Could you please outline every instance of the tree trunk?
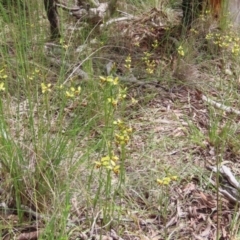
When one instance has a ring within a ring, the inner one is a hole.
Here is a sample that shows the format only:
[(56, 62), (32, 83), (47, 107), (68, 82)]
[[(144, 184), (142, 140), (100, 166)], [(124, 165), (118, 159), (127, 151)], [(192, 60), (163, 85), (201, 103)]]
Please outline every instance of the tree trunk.
[(59, 38), (60, 36), (59, 26), (58, 17), (57, 8), (55, 2), (55, 0), (44, 0), (44, 4), (47, 15), (47, 17), (50, 23), (51, 38), (54, 39)]

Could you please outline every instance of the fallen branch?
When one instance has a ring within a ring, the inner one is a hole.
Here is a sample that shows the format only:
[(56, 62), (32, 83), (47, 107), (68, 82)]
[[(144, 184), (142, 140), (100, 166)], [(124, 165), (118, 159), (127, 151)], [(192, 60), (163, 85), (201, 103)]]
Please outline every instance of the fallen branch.
[(228, 113), (234, 113), (238, 115), (240, 115), (240, 111), (232, 107), (229, 107), (223, 104), (217, 102), (209, 98), (204, 95), (202, 95), (202, 100), (208, 103), (209, 104), (214, 106), (218, 108), (227, 112)]
[(207, 167), (215, 173), (217, 173), (219, 170), (219, 174), (220, 172), (224, 178), (225, 177), (231, 185), (237, 189), (239, 189), (240, 191), (240, 185), (239, 183), (234, 176), (229, 168), (223, 165), (218, 169), (215, 167)]
[(70, 12), (70, 14), (78, 19), (83, 19), (95, 24), (97, 24), (101, 22), (108, 17), (112, 16), (113, 14), (116, 10), (116, 6), (117, 0), (110, 0), (109, 2), (105, 2), (101, 3), (93, 1), (92, 1), (95, 7), (91, 8), (89, 3), (85, 3), (85, 2), (78, 6), (70, 7), (66, 6), (65, 4), (61, 3), (60, 2), (56, 3), (56, 6), (66, 11)]
[(57, 3), (56, 6), (63, 9), (63, 10), (70, 11), (77, 11), (81, 8), (79, 7), (68, 7), (65, 5), (61, 3)]
[(129, 16), (127, 17), (123, 17), (112, 19), (101, 25), (100, 28), (105, 27), (113, 23), (116, 23), (121, 21), (125, 21), (137, 19), (137, 18), (133, 16)]
[[(221, 183), (218, 189), (219, 192), (225, 196), (225, 197), (234, 202), (240, 203), (240, 193), (239, 195), (240, 189), (240, 184), (235, 177), (229, 168), (223, 165), (222, 166), (218, 168), (216, 167), (210, 167), (212, 166), (207, 167), (208, 169), (217, 174), (219, 171), (219, 173), (223, 179), (222, 178)], [(214, 186), (217, 186), (211, 178), (210, 181)]]
[(95, 226), (100, 214), (101, 214), (102, 211), (100, 209), (99, 213), (98, 211), (94, 219), (91, 227), (89, 239), (92, 239), (94, 235), (94, 232)]
[(106, 16), (108, 12), (109, 6), (109, 4), (107, 3), (101, 3), (95, 8), (90, 8), (89, 4), (88, 6), (87, 4), (86, 7), (80, 8), (77, 10), (72, 10), (70, 11), (71, 15), (77, 18), (78, 19), (83, 19), (84, 16), (89, 22), (96, 23), (102, 22), (103, 20)]

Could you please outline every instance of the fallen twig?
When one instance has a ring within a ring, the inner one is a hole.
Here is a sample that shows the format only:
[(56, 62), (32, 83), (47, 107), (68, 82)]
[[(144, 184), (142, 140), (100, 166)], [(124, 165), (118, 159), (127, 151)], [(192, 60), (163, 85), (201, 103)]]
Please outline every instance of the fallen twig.
[(77, 11), (81, 8), (79, 7), (68, 7), (65, 5), (61, 3), (57, 3), (56, 6), (62, 8), (63, 10), (72, 11)]
[(133, 16), (129, 16), (127, 17), (123, 17), (112, 19), (108, 21), (105, 23), (101, 24), (100, 28), (106, 27), (107, 26), (113, 23), (116, 23), (121, 21), (125, 21), (137, 19), (137, 18)]
[(89, 239), (92, 239), (94, 234), (94, 230), (97, 220), (98, 219), (100, 214), (102, 211), (99, 211), (96, 215), (94, 219), (91, 227)]
[(240, 185), (239, 183), (234, 176), (229, 168), (223, 165), (217, 169), (217, 167), (213, 167), (209, 166), (208, 168), (214, 172), (215, 173), (217, 173), (219, 170), (219, 174), (220, 172), (224, 178), (225, 177), (229, 182), (232, 186), (240, 190)]
[[(216, 167), (210, 167), (212, 166), (206, 167), (210, 170), (215, 173), (219, 172), (223, 178), (227, 180), (227, 185), (225, 182), (221, 181), (222, 182), (223, 182), (218, 189), (219, 192), (221, 193), (231, 201), (240, 203), (240, 197), (239, 193), (240, 189), (240, 185), (233, 174), (229, 168), (223, 165), (218, 168)], [(216, 184), (210, 178), (210, 182), (214, 185), (216, 186)]]
[(238, 115), (240, 115), (240, 111), (232, 107), (229, 107), (223, 104), (217, 102), (204, 95), (202, 95), (202, 100), (214, 106), (227, 112), (228, 113), (234, 113)]

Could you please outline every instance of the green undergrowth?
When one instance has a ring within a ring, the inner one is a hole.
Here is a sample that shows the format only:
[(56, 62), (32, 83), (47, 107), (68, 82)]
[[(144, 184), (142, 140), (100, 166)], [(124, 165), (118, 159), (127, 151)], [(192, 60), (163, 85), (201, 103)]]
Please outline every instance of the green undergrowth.
[[(172, 107), (173, 111), (167, 127), (157, 120), (165, 118), (154, 107), (150, 110), (145, 107), (160, 93), (151, 92), (142, 97), (137, 90), (130, 88), (120, 81), (115, 64), (107, 73), (96, 60), (101, 58), (101, 50), (109, 47), (110, 32), (97, 33), (85, 28), (81, 33), (71, 32), (62, 22), (73, 24), (65, 12), (60, 11), (62, 38), (51, 43), (58, 46), (57, 52), (46, 53), (46, 43), (49, 39), (48, 24), (41, 1), (36, 4), (29, 3), (28, 15), (22, 11), (20, 5), (7, 10), (0, 4), (0, 98), (0, 164), (1, 186), (0, 202), (2, 208), (0, 221), (5, 223), (0, 228), (2, 236), (10, 234), (12, 238), (17, 235), (16, 226), (24, 228), (27, 223), (38, 222), (39, 239), (74, 239), (75, 234), (90, 229), (90, 236), (98, 223), (98, 234), (103, 235), (111, 229), (116, 228), (120, 236), (128, 227), (119, 225), (127, 215), (134, 224), (128, 231), (137, 231), (138, 217), (157, 214), (162, 224), (166, 227), (172, 210), (169, 204), (175, 187), (186, 181), (192, 181), (190, 175), (204, 175), (198, 166), (193, 166), (195, 154), (192, 148), (208, 149), (211, 145), (217, 156), (215, 165), (220, 165), (224, 160), (225, 152), (231, 148), (234, 154), (238, 154), (239, 137), (234, 135), (238, 129), (235, 123), (235, 114), (225, 116), (223, 111), (208, 106), (208, 121), (203, 128), (195, 120), (191, 111), (183, 116), (176, 111), (183, 106), (181, 101), (175, 101)], [(187, 37), (166, 35), (174, 44), (170, 50), (161, 46), (161, 41), (157, 39), (152, 42), (150, 50), (142, 51), (141, 58), (127, 54), (122, 59), (123, 77), (131, 79), (134, 61), (138, 63), (148, 84), (153, 79), (170, 88), (167, 99), (175, 85), (182, 85), (171, 74), (177, 69), (173, 65), (179, 65), (183, 63), (200, 66), (216, 77), (215, 82), (201, 83), (201, 90), (210, 95), (213, 86), (222, 93), (221, 103), (225, 105), (235, 102), (238, 97), (236, 90), (238, 84), (233, 77), (237, 72), (239, 38), (232, 31), (225, 35), (221, 32), (206, 33), (204, 38), (194, 27)], [(90, 41), (98, 35), (101, 40), (83, 53), (75, 53), (75, 47)], [(87, 81), (71, 73), (72, 64), (83, 62), (81, 67), (88, 75)], [(217, 72), (214, 57), (220, 58), (225, 64), (226, 73)], [(136, 1), (142, 7), (159, 4), (156, 2)], [(230, 82), (216, 80), (229, 73)], [(10, 214), (17, 216), (16, 223), (7, 220)], [(164, 49), (164, 56), (161, 60), (155, 53)], [(165, 229), (162, 236), (167, 240), (170, 233)], [(170, 104), (161, 98), (161, 107)], [(202, 65), (207, 58), (211, 64), (207, 66)], [(184, 120), (187, 126), (178, 123), (179, 119)], [(227, 64), (230, 60), (233, 68), (229, 69)]]
[[(92, 60), (82, 58), (84, 71), (91, 75), (90, 80), (80, 83), (68, 75), (69, 69), (63, 66), (50, 68), (48, 58), (43, 50), (48, 35), (46, 19), (42, 19), (43, 7), (39, 2), (36, 8), (29, 4), (29, 16), (21, 15), (23, 13), (15, 13), (15, 9), (10, 8), (5, 18), (1, 18), (1, 41), (0, 86), (1, 90), (0, 117), (1, 172), (2, 188), (5, 193), (1, 195), (1, 202), (7, 205), (6, 211), (15, 211), (18, 217), (18, 224), (24, 224), (32, 221), (35, 217), (26, 208), (41, 214), (40, 221), (45, 225), (41, 232), (40, 239), (68, 239), (67, 224), (70, 224), (69, 214), (72, 207), (72, 197), (82, 191), (85, 199), (84, 203), (87, 208), (98, 209), (103, 217), (104, 224), (107, 224), (112, 215), (122, 210), (115, 203), (116, 199), (121, 193), (125, 180), (125, 161), (127, 157), (126, 147), (132, 135), (132, 128), (121, 115), (125, 108), (127, 95), (127, 88), (120, 83), (118, 77), (110, 76), (94, 76), (92, 70)], [(67, 42), (62, 39), (56, 43), (60, 46), (59, 61), (67, 62), (70, 57), (69, 53), (73, 39), (69, 38)], [(87, 215), (89, 224), (93, 219)], [(2, 234), (6, 231), (4, 226)], [(81, 181), (83, 186), (78, 185)], [(16, 234), (13, 230), (12, 236)], [(4, 14), (5, 9), (1, 9)]]

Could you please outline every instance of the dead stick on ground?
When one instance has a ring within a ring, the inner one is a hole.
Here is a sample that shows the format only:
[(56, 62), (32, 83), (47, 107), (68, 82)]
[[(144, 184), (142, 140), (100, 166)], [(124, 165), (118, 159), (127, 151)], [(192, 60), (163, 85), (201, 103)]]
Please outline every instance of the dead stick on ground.
[(227, 112), (228, 113), (234, 113), (238, 115), (240, 115), (240, 111), (232, 107), (229, 107), (223, 104), (217, 102), (204, 95), (202, 95), (202, 100), (218, 108)]
[(122, 21), (127, 21), (137, 19), (134, 17), (131, 16), (127, 17), (123, 17), (112, 19), (108, 21), (107, 22), (102, 24), (100, 27), (101, 28), (108, 26), (108, 25)]
[(94, 230), (97, 220), (99, 216), (102, 211), (99, 211), (96, 215), (94, 219), (91, 227), (89, 239), (92, 239), (94, 234)]

